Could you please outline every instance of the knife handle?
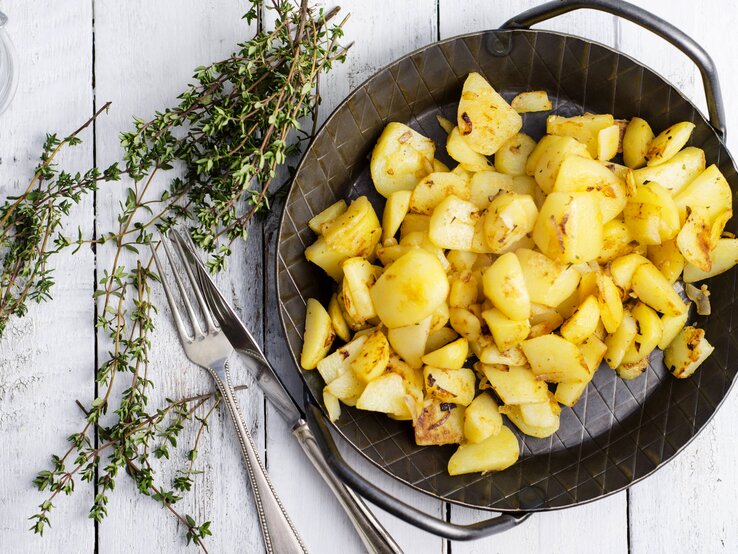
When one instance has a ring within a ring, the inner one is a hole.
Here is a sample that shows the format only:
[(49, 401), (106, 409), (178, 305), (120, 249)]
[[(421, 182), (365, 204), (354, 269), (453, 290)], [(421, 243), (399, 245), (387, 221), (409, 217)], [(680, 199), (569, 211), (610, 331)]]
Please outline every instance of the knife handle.
[(368, 552), (372, 554), (403, 554), (401, 549), (377, 519), (361, 498), (351, 489), (345, 486), (335, 474), (324, 457), (310, 429), (304, 420), (299, 420), (292, 431), (306, 455), (338, 500), (354, 526)]

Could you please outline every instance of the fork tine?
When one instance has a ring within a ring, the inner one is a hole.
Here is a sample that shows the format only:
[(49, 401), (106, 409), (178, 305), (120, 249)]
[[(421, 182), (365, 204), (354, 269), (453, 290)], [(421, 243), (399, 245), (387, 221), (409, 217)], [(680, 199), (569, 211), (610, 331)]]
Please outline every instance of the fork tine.
[(185, 325), (181, 317), (165, 275), (164, 276), (163, 267), (160, 262), (156, 247), (152, 245), (150, 247), (161, 283), (166, 297), (175, 321), (175, 324), (180, 335), (181, 341), (191, 342), (191, 338)]
[[(196, 339), (202, 339), (205, 335), (199, 323), (193, 307), (190, 301), (186, 290), (177, 271), (172, 271), (182, 299), (190, 318)], [(172, 254), (169, 245), (169, 241), (165, 236), (161, 236), (161, 243), (163, 246), (170, 265), (173, 269), (175, 266)]]
[[(190, 265), (187, 260), (183, 247), (184, 240), (181, 234), (177, 231), (172, 229), (169, 234), (174, 238), (173, 242), (181, 261), (184, 266), (201, 310), (205, 318), (208, 332), (214, 331), (217, 327), (212, 314), (207, 303), (203, 297), (201, 287), (198, 280), (192, 272)], [(192, 251), (194, 256), (194, 249)]]

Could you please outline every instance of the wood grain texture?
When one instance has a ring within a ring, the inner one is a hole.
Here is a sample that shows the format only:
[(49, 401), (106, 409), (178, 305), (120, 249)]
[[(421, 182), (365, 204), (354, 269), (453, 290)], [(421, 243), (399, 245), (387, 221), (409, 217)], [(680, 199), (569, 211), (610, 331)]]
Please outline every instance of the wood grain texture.
[[(333, 71), (321, 80), (322, 101), (320, 117), (321, 123), (348, 93), (379, 69), (406, 53), (433, 41), (437, 38), (435, 0), (415, 0), (408, 2), (383, 0), (379, 2), (342, 2), (343, 11), (351, 14), (346, 26), (346, 42), (355, 41), (345, 64), (337, 65)], [(277, 484), (284, 484), (283, 499), (311, 552), (350, 554), (364, 552), (363, 548), (341, 508), (288, 434), (288, 430), (274, 410), (267, 405), (267, 447), (270, 473)], [(268, 293), (265, 297), (267, 321), (267, 356), (289, 384), (291, 390), (301, 394), (301, 385), (294, 365), (286, 349), (275, 303)], [(398, 497), (438, 517), (443, 517), (443, 504), (407, 489), (375, 468), (353, 451), (343, 447), (344, 456), (364, 475)], [(407, 552), (442, 553), (443, 540), (420, 531), (378, 509), (377, 516)], [(272, 217), (265, 230), (265, 244), (269, 275), (264, 291), (269, 291), (274, 282), (273, 266), (275, 254), (278, 220)]]
[[(0, 343), (0, 512), (0, 542), (5, 550), (19, 552), (62, 552), (70, 543), (76, 550), (90, 552), (94, 547), (94, 529), (86, 517), (93, 498), (91, 485), (78, 482), (75, 496), (55, 498), (51, 527), (42, 538), (32, 534), (28, 517), (37, 512), (37, 505), (48, 497), (49, 492), (38, 492), (32, 484), (36, 472), (49, 467), (49, 455), (67, 450), (66, 437), (77, 430), (82, 417), (73, 399), (89, 402), (93, 397), (94, 345), (92, 295), (93, 256), (89, 248), (73, 256), (66, 252), (54, 261), (56, 283), (51, 304), (31, 305), (26, 318), (12, 321)], [(3, 196), (20, 192), (28, 185), (38, 160), (45, 132), (57, 131), (63, 137), (80, 126), (92, 114), (92, 19), (89, 1), (77, 0), (67, 3), (64, 10), (55, 10), (51, 1), (28, 3), (21, 1), (4, 2), (2, 9), (10, 18), (8, 31), (16, 45), (21, 73), (17, 95), (9, 110), (0, 115), (0, 180)], [(65, 152), (62, 161), (68, 169), (83, 170), (92, 163), (92, 136), (87, 132), (82, 145)], [(81, 224), (83, 232), (90, 233), (93, 212), (92, 197), (87, 197), (70, 215), (68, 222), (72, 229)]]
[[(99, 122), (97, 134), (97, 161), (105, 166), (121, 156), (117, 138), (120, 130), (130, 128), (132, 114), (148, 119), (158, 110), (175, 103), (176, 97), (190, 81), (194, 67), (227, 57), (238, 43), (254, 33), (241, 18), (244, 7), (233, 2), (213, 0), (208, 1), (120, 2), (101, 0), (96, 3), (96, 94), (99, 102), (113, 101), (110, 115)], [(213, 535), (207, 542), (210, 552), (257, 551), (261, 549), (261, 538), (235, 434), (222, 406), (210, 424), (210, 431), (202, 441), (196, 466), (206, 471), (204, 475), (196, 476), (193, 492), (177, 506), (181, 512), (190, 514), (199, 521), (211, 520)], [(110, 518), (100, 526), (99, 547), (102, 552), (150, 551), (155, 552), (177, 551), (184, 547), (184, 531), (169, 514), (153, 501), (136, 493), (130, 479), (123, 476), (110, 501)], [(151, 395), (152, 406), (162, 403), (165, 397), (179, 398), (212, 390), (214, 386), (206, 372), (187, 361), (176, 334), (161, 289), (154, 286), (154, 301), (159, 307), (151, 372), (156, 388)], [(237, 245), (229, 271), (219, 277), (218, 283), (257, 332), (261, 327), (261, 232), (247, 242)], [(249, 390), (239, 394), (242, 412), (259, 448), (263, 449), (265, 433), (262, 396)], [(97, 225), (100, 232), (113, 228), (123, 188), (130, 184), (124, 183), (99, 191), (97, 207)], [(166, 461), (161, 479), (169, 487), (175, 470), (186, 466), (186, 446), (171, 461)], [(111, 266), (111, 250), (101, 248), (97, 255), (99, 272)], [(192, 444), (197, 426), (190, 425), (179, 440), (183, 445)], [(234, 380), (248, 384), (249, 378), (240, 366), (234, 366)], [(100, 352), (106, 352), (106, 340), (101, 336)], [(158, 190), (166, 184), (163, 177), (155, 183)], [(132, 255), (124, 263), (132, 263)]]

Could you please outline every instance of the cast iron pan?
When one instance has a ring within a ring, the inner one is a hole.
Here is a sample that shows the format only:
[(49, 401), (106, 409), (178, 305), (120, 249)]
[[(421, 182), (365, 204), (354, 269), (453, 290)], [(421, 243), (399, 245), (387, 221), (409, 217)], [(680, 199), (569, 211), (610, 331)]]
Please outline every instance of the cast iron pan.
[[(708, 164), (716, 163), (734, 189), (738, 184), (735, 166), (724, 144), (724, 115), (714, 63), (701, 47), (673, 26), (636, 6), (614, 0), (565, 1), (545, 3), (507, 22), (501, 30), (470, 34), (432, 44), (401, 59), (380, 71), (352, 93), (326, 122), (305, 155), (295, 177), (282, 217), (277, 258), (277, 283), (281, 317), (289, 348), (296, 362), (301, 350), (306, 298), (316, 297), (326, 302), (330, 294), (330, 279), (304, 258), (304, 248), (316, 239), (306, 224), (311, 217), (340, 198), (352, 199), (365, 193), (380, 209), (382, 204), (370, 181), (368, 157), (387, 121), (403, 121), (437, 142), (437, 155), (443, 159), (445, 139), (434, 117), (439, 113), (455, 121), (456, 106), (465, 77), (471, 71), (481, 72), (509, 101), (519, 91), (546, 89), (558, 114), (611, 113), (620, 118), (644, 117), (657, 132), (675, 122), (688, 120), (697, 124), (690, 144), (704, 149)], [(521, 435), (521, 460), (503, 472), (450, 477), (445, 470), (454, 446), (418, 447), (414, 442), (410, 425), (374, 413), (345, 408), (333, 428), (352, 446), (382, 470), (410, 486), (439, 499), (471, 507), (505, 512), (497, 517), (468, 526), (454, 525), (424, 513), (385, 493), (346, 464), (335, 447), (320, 407), (323, 383), (317, 372), (301, 372), (309, 392), (311, 424), (334, 468), (350, 487), (385, 509), (423, 529), (451, 539), (466, 540), (498, 532), (519, 523), (531, 512), (564, 508), (592, 501), (623, 489), (654, 472), (684, 448), (710, 420), (732, 386), (738, 367), (738, 342), (733, 335), (736, 269), (708, 281), (714, 299), (712, 316), (691, 319), (704, 330), (716, 350), (691, 379), (676, 380), (665, 371), (660, 350), (653, 354), (647, 373), (632, 381), (622, 381), (607, 367), (597, 372), (583, 399), (573, 409), (563, 408), (559, 432), (542, 440)], [(548, 31), (529, 30), (530, 25), (578, 8), (598, 9), (630, 20), (670, 41), (694, 61), (702, 72), (709, 109), (709, 121), (672, 85), (640, 63), (612, 49), (581, 38)], [(524, 131), (537, 139), (545, 133), (545, 113), (524, 116)], [(728, 229), (738, 233), (735, 218)]]

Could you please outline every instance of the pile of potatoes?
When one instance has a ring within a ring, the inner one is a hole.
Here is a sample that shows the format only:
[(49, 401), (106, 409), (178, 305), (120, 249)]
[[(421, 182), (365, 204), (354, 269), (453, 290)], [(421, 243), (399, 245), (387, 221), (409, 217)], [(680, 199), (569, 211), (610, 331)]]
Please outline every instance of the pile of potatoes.
[[(656, 136), (644, 119), (616, 120), (612, 115), (548, 116), (546, 135), (538, 142), (522, 133), (522, 113), (552, 109), (545, 91), (524, 92), (508, 104), (481, 75), (472, 72), (465, 81), (455, 124), (439, 117), (447, 135), (447, 152), (459, 164), (451, 171), (435, 157), (435, 143), (402, 123), (389, 122), (374, 148), (370, 168), (375, 188), (386, 200), (381, 220), (366, 197), (335, 203), (308, 222), (318, 238), (304, 254), (335, 281), (335, 291), (326, 308), (313, 298), (308, 301), (301, 365), (307, 370), (317, 369), (325, 381), (324, 402), (331, 420), (340, 417), (340, 403), (412, 422), (418, 445), (460, 444), (448, 463), (449, 474), (502, 470), (518, 460), (519, 442), (503, 421), (502, 414), (524, 434), (544, 438), (558, 431), (561, 406), (574, 406), (603, 361), (626, 380), (643, 374), (653, 349), (663, 348), (665, 364), (676, 378), (689, 377), (713, 350), (701, 329), (686, 325), (690, 305), (674, 289), (725, 272), (738, 262), (738, 240), (723, 230), (732, 213), (732, 190), (716, 165), (706, 166), (703, 150), (686, 145), (695, 125), (678, 122)], [(688, 285), (702, 312), (709, 309), (708, 290)], [(610, 161), (622, 152), (623, 165)], [(331, 352), (336, 337), (344, 344)]]

